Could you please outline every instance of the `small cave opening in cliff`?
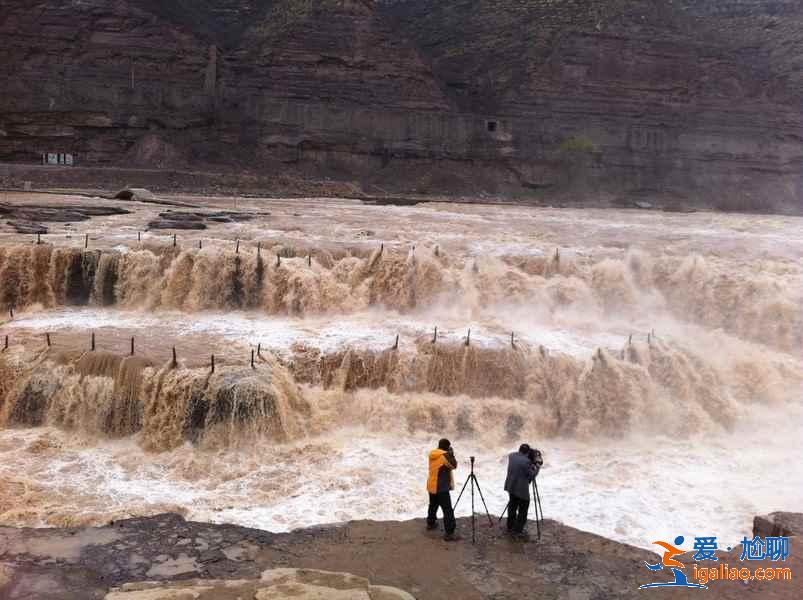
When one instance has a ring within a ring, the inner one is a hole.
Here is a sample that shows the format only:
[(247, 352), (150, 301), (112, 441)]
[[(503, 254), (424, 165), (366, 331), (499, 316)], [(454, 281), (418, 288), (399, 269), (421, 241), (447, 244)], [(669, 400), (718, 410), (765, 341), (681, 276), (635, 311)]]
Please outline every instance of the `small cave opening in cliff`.
[(497, 131), (497, 121), (496, 121), (491, 120), (486, 122), (487, 131), (492, 133)]

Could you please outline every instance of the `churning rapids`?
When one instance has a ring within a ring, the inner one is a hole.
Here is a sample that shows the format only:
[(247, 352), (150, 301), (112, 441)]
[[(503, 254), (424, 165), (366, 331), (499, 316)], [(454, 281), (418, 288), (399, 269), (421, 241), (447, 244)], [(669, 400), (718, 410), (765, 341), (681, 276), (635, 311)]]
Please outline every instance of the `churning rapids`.
[(739, 542), (754, 513), (798, 509), (803, 501), (803, 470), (796, 460), (803, 448), (803, 219), (787, 217), (528, 208), (436, 204), (383, 208), (348, 201), (180, 198), (195, 207), (171, 208), (207, 225), (207, 230), (177, 232), (147, 229), (166, 209), (159, 205), (22, 193), (5, 199), (10, 204), (115, 204), (131, 212), (53, 226), (37, 245), (35, 238), (0, 230), (0, 433), (0, 525), (99, 524), (115, 518), (174, 510), (198, 519), (278, 530), (351, 519), (405, 519), (422, 515), (425, 453), (441, 434), (452, 438), (460, 458), (477, 455), (478, 475), (492, 511), (500, 512), (506, 502), (501, 488), (505, 453), (524, 439), (542, 448), (548, 462), (539, 480), (546, 516), (641, 547), (680, 530)]

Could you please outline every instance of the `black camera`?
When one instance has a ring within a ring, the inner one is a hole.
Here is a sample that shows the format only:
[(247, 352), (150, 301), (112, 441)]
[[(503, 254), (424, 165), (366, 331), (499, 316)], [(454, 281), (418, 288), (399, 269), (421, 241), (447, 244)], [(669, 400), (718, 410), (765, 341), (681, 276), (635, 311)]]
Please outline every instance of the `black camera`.
[(535, 465), (537, 470), (540, 470), (544, 462), (542, 454), (538, 449), (531, 448), (528, 457), (531, 463)]

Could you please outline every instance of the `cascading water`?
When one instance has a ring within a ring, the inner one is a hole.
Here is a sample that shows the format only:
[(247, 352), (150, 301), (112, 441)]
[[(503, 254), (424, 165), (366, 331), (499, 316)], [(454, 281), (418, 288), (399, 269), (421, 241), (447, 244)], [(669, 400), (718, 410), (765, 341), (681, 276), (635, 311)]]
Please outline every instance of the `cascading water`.
[(606, 318), (646, 310), (692, 321), (785, 350), (797, 349), (803, 342), (803, 297), (799, 278), (767, 275), (738, 277), (720, 272), (699, 256), (654, 261), (637, 252), (620, 259), (579, 264), (547, 259), (513, 262), (487, 258), (480, 262), (451, 257), (422, 248), (408, 255), (375, 252), (336, 257), (324, 252), (308, 265), (306, 258), (271, 259), (268, 249), (264, 254), (158, 248), (124, 252), (76, 250), (39, 245), (0, 248), (0, 300), (8, 307), (86, 305), (187, 311), (218, 310), (258, 310), (270, 314), (310, 315), (348, 313), (375, 306), (404, 312), (450, 302), (470, 314), (504, 303), (535, 304), (534, 310), (552, 313), (563, 311), (584, 312), (588, 318)]
[[(202, 244), (113, 241), (89, 249), (14, 241), (0, 245), (0, 333), (10, 334), (11, 345), (0, 353), (0, 524), (24, 525), (102, 523), (120, 516), (174, 510), (199, 518), (279, 529), (354, 518), (404, 518), (420, 516), (424, 454), (438, 436), (452, 437), (462, 458), (475, 453), (492, 511), (505, 507), (501, 484), (505, 452), (522, 441), (536, 442), (548, 456), (542, 485), (551, 517), (643, 546), (660, 534), (665, 515), (736, 538), (754, 512), (793, 508), (803, 500), (801, 474), (778, 466), (785, 454), (802, 450), (803, 338), (802, 246), (793, 223), (766, 221), (767, 238), (742, 217), (702, 217), (441, 206), (388, 209), (277, 201), (270, 219), (237, 226), (238, 245), (212, 231)], [(766, 460), (744, 460), (738, 448), (746, 437), (765, 448)], [(702, 490), (715, 485), (722, 499), (704, 508), (690, 490)], [(689, 228), (682, 241), (667, 238), (662, 229)], [(312, 515), (303, 497), (311, 493), (322, 500)], [(673, 219), (672, 228), (654, 225), (650, 219)], [(734, 232), (748, 229), (744, 242), (733, 243)], [(89, 349), (90, 330), (97, 331), (98, 348)], [(179, 346), (178, 364), (171, 364), (170, 346)], [(773, 505), (772, 489), (790, 504)]]
[[(171, 365), (155, 366), (148, 360), (137, 357), (125, 357), (99, 352), (48, 355), (22, 356), (18, 352), (0, 357), (5, 384), (0, 401), (0, 427), (20, 425), (33, 426), (53, 425), (95, 436), (116, 437), (132, 435), (142, 431), (142, 446), (152, 450), (170, 449), (186, 441), (229, 446), (249, 443), (250, 436), (256, 435), (279, 441), (299, 438), (310, 415), (310, 406), (288, 372), (269, 354), (259, 358), (259, 369), (222, 367), (214, 373), (200, 369), (180, 369)], [(30, 361), (29, 368), (20, 368), (20, 361)]]
[[(17, 350), (0, 355), (4, 384), (0, 398), (0, 425), (55, 426), (113, 438), (142, 432), (142, 446), (152, 450), (169, 449), (184, 443), (212, 439), (226, 447), (250, 442), (250, 434), (261, 434), (280, 442), (300, 439), (311, 431), (333, 430), (355, 424), (318, 406), (315, 399), (331, 390), (347, 395), (359, 390), (380, 390), (390, 399), (381, 412), (396, 416), (387, 420), (387, 433), (410, 431), (473, 430), (471, 423), (484, 422), (487, 410), (507, 424), (504, 435), (488, 442), (513, 442), (525, 429), (540, 436), (622, 437), (633, 431), (669, 431), (677, 435), (732, 428), (741, 406), (762, 400), (778, 403), (794, 399), (794, 393), (766, 383), (774, 381), (800, 387), (803, 383), (803, 368), (792, 368), (778, 358), (765, 357), (745, 379), (741, 360), (712, 365), (704, 356), (674, 343), (651, 339), (649, 343), (633, 342), (618, 353), (600, 350), (589, 359), (547, 354), (521, 343), (515, 348), (503, 349), (418, 340), (412, 351), (349, 349), (326, 354), (300, 347), (284, 360), (262, 351), (254, 366), (206, 368), (158, 365), (146, 359), (91, 351), (67, 353)], [(453, 397), (460, 397), (461, 410), (444, 411), (444, 406), (454, 405)], [(408, 396), (420, 396), (412, 410), (404, 410)]]

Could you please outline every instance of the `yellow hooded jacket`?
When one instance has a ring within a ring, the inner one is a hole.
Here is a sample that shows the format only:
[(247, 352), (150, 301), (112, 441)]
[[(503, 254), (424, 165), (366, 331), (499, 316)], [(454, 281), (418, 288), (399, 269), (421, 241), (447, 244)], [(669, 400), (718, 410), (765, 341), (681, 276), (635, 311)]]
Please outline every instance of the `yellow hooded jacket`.
[(453, 471), (456, 467), (447, 458), (447, 452), (440, 449), (434, 449), (429, 454), (429, 474), (427, 482), (427, 489), (430, 494), (436, 494), (438, 491), (438, 475), (441, 469), (445, 468), (449, 470), (449, 490), (454, 489)]

